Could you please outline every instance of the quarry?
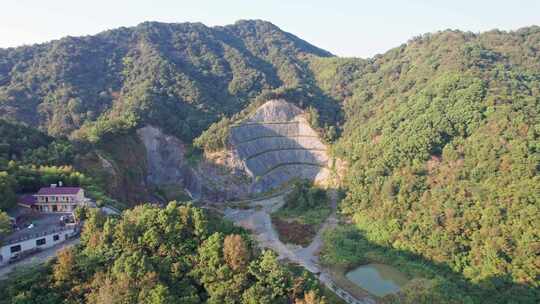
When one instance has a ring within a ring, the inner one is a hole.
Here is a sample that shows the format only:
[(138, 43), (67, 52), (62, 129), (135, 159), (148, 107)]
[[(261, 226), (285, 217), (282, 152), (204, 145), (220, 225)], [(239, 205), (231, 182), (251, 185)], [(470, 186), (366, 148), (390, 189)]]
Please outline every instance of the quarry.
[(249, 190), (254, 193), (266, 192), (280, 186), (294, 178), (308, 179), (321, 184), (326, 183), (330, 176), (328, 166), (329, 160), (326, 147), (321, 141), (317, 133), (308, 123), (304, 111), (292, 104), (280, 99), (268, 101), (261, 106), (245, 120), (236, 124), (231, 127), (229, 142), (232, 153), (241, 163), (246, 174), (252, 178), (252, 183)]
[(148, 125), (138, 130), (136, 135), (144, 148), (146, 156), (146, 175), (145, 184), (181, 188), (194, 199), (221, 201), (245, 198), (274, 190), (283, 186), (293, 179), (307, 179), (321, 185), (326, 185), (330, 182), (332, 174), (329, 168), (329, 158), (326, 145), (321, 141), (317, 132), (309, 125), (305, 112), (297, 106), (282, 99), (267, 101), (245, 118), (231, 125), (227, 140), (227, 146), (222, 151), (207, 153), (195, 164), (190, 164), (186, 159), (187, 145), (180, 140), (167, 134), (157, 127)]

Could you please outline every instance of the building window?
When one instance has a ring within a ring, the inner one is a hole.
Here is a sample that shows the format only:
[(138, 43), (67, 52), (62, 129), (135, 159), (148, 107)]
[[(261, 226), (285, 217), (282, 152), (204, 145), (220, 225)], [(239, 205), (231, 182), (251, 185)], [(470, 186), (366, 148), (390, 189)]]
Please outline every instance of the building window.
[(58, 241), (59, 239), (59, 235), (54, 235), (53, 237), (53, 241)]
[(44, 245), (46, 243), (46, 239), (44, 238), (36, 240), (36, 245), (39, 246)]
[(16, 246), (11, 246), (10, 248), (10, 252), (13, 253), (20, 252), (21, 250), (21, 245), (14, 245)]

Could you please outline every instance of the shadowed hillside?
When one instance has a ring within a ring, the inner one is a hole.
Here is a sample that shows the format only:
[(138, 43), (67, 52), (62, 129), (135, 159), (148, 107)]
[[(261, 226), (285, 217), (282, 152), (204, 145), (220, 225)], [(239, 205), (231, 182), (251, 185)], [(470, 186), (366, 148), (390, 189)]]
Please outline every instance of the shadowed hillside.
[(124, 131), (140, 124), (151, 123), (184, 140), (189, 140), (198, 135), (221, 115), (231, 115), (243, 109), (249, 102), (263, 91), (284, 87), (297, 87), (306, 85), (310, 78), (305, 60), (308, 55), (331, 56), (328, 52), (321, 50), (267, 22), (261, 21), (240, 21), (235, 24), (223, 27), (208, 27), (199, 23), (172, 24), (147, 22), (131, 28), (122, 28), (84, 37), (69, 37), (43, 44), (0, 50), (0, 117), (21, 121), (41, 129), (52, 135), (64, 135), (97, 141), (107, 134)]
[[(387, 301), (409, 303), (483, 303), (485, 298), (494, 303), (537, 303), (540, 296), (540, 221), (540, 27), (533, 26), (510, 32), (496, 30), (478, 34), (451, 30), (416, 37), (385, 53), (368, 59), (336, 58), (265, 21), (241, 21), (231, 26), (207, 27), (198, 23), (168, 24), (151, 22), (85, 37), (70, 37), (39, 45), (0, 50), (0, 112), (2, 137), (0, 141), (0, 192), (14, 204), (15, 192), (56, 177), (73, 176), (73, 183), (89, 185), (94, 179), (114, 197), (136, 203), (159, 195), (166, 200), (172, 196), (163, 183), (173, 182), (174, 190), (197, 192), (219, 202), (250, 191), (265, 191), (299, 176), (324, 181), (332, 158), (343, 160), (345, 197), (339, 204), (341, 220), (351, 225), (328, 232), (323, 260), (329, 267), (352, 266), (368, 262), (391, 263), (422, 283)], [(69, 168), (39, 168), (33, 165), (64, 165), (78, 162), (92, 180)], [(96, 197), (109, 201), (97, 186), (93, 188)], [(28, 126), (13, 125), (15, 120)]]

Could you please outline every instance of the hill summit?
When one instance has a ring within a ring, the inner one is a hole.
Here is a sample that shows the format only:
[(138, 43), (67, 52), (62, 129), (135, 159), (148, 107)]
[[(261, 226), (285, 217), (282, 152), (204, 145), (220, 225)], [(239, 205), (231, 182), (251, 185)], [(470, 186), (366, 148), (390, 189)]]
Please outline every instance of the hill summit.
[(91, 36), (65, 38), (42, 44), (0, 50), (0, 116), (36, 127), (54, 136), (66, 136), (97, 141), (108, 133), (125, 130), (139, 125), (153, 124), (180, 138), (189, 141), (196, 137), (221, 115), (232, 115), (247, 106), (251, 99), (266, 91), (284, 87), (304, 86), (311, 81), (305, 61), (306, 56), (331, 56), (331, 54), (308, 43), (268, 22), (257, 20), (245, 20), (228, 26), (208, 27), (200, 23), (171, 23), (145, 22), (135, 27), (110, 30)]
[[(217, 203), (248, 193), (262, 193), (301, 177), (322, 183), (328, 181), (335, 160), (340, 159), (340, 183), (344, 194), (339, 201), (339, 224), (325, 234), (320, 260), (323, 265), (345, 270), (370, 262), (391, 264), (415, 279), (388, 303), (537, 303), (540, 296), (540, 231), (540, 27), (532, 26), (509, 32), (496, 30), (480, 33), (448, 30), (416, 37), (374, 58), (338, 58), (265, 21), (249, 20), (226, 26), (208, 27), (199, 23), (173, 24), (150, 22), (84, 37), (69, 37), (38, 45), (0, 50), (0, 194), (2, 206), (16, 205), (16, 194), (31, 190), (38, 184), (61, 180), (84, 186), (96, 200), (130, 206), (144, 202), (185, 201), (198, 197)], [(144, 226), (142, 241), (147, 241), (160, 266), (164, 260), (158, 249), (159, 236)], [(104, 224), (100, 260), (108, 262), (110, 223)], [(307, 184), (295, 193), (306, 202), (319, 191)], [(207, 299), (202, 282), (194, 282), (193, 292), (203, 291), (202, 299)], [(159, 210), (143, 207), (134, 212), (162, 214)], [(120, 248), (126, 243), (123, 234), (114, 232)], [(205, 244), (215, 249), (220, 236)], [(251, 291), (258, 292), (268, 286), (262, 283)], [(200, 212), (183, 207), (174, 212)], [(146, 260), (143, 251), (133, 261)], [(207, 256), (221, 257), (220, 249)], [(125, 282), (140, 282), (140, 275)], [(124, 226), (133, 223), (128, 214)], [(171, 272), (177, 278), (177, 263)], [(211, 290), (229, 290), (221, 286)], [(84, 292), (78, 287), (68, 290)]]

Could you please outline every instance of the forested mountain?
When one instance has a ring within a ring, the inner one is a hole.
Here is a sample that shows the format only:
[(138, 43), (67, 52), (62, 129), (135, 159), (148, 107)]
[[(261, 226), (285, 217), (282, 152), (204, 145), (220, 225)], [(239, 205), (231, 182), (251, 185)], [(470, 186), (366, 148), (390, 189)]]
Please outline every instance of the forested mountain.
[[(340, 117), (339, 106), (315, 87), (308, 66), (308, 57), (331, 56), (328, 52), (317, 48), (268, 22), (260, 21), (240, 21), (235, 24), (223, 27), (208, 27), (199, 23), (172, 24), (147, 22), (134, 27), (116, 29), (85, 37), (69, 37), (43, 44), (0, 50), (0, 117), (12, 122), (24, 123), (54, 137), (66, 137), (82, 145), (90, 143), (89, 149), (83, 149), (73, 165), (95, 178), (102, 178), (107, 189), (116, 199), (133, 204), (152, 197), (145, 182), (146, 169), (144, 150), (134, 130), (147, 125), (155, 126), (189, 144), (213, 123), (240, 112), (258, 97), (286, 95), (303, 107), (314, 104), (321, 110), (321, 121), (337, 121)], [(108, 168), (102, 168), (103, 160), (109, 161)]]
[(105, 133), (128, 129), (144, 122), (160, 126), (168, 132), (188, 141), (197, 136), (221, 115), (231, 115), (239, 111), (263, 91), (284, 87), (295, 88), (309, 86), (311, 81), (306, 62), (307, 55), (324, 56), (332, 55), (264, 21), (240, 21), (234, 25), (211, 28), (199, 23), (170, 24), (147, 22), (134, 27), (107, 31), (94, 36), (65, 38), (45, 44), (0, 50), (0, 116), (21, 121), (40, 128), (50, 134), (85, 138), (96, 141)]
[(376, 244), (421, 256), (434, 263), (446, 265), (453, 271), (489, 290), (498, 290), (482, 294), (493, 302), (533, 302), (537, 294), (524, 292), (518, 285), (539, 288), (540, 193), (540, 27), (530, 27), (511, 33), (495, 31), (478, 34), (449, 31), (425, 35), (367, 61), (343, 59), (317, 59), (313, 63), (320, 86), (338, 98), (342, 97), (346, 121), (342, 135), (334, 149), (350, 166), (346, 183), (348, 195), (341, 205), (342, 211), (353, 218), (357, 227), (368, 240)]
[[(345, 223), (326, 235), (321, 260), (329, 266), (353, 267), (361, 263), (377, 261), (396, 265), (413, 277), (427, 278), (394, 301), (417, 303), (493, 303), (536, 303), (540, 296), (540, 176), (540, 28), (534, 26), (511, 32), (493, 31), (477, 34), (451, 30), (415, 37), (403, 45), (369, 59), (337, 58), (264, 21), (242, 21), (226, 27), (207, 27), (201, 24), (169, 24), (148, 22), (132, 28), (121, 28), (86, 37), (70, 37), (44, 44), (0, 50), (0, 118), (0, 131), (5, 138), (0, 139), (0, 172), (0, 176), (20, 176), (11, 159), (30, 171), (31, 164), (52, 165), (69, 164), (78, 150), (69, 145), (82, 145), (86, 152), (105, 139), (109, 146), (127, 142), (134, 129), (149, 123), (190, 144), (198, 137), (201, 148), (214, 148), (213, 142), (224, 141), (230, 118), (242, 116), (254, 104), (276, 95), (313, 111), (314, 125), (333, 132), (327, 138), (333, 155), (343, 160), (345, 199), (338, 205)], [(173, 249), (156, 246), (158, 232), (167, 224), (151, 222), (149, 214), (165, 217), (180, 212), (175, 207), (162, 211), (142, 207), (118, 220), (96, 227), (95, 240), (85, 231), (83, 245), (93, 241), (93, 247), (76, 252), (77, 269), (67, 269), (81, 273), (92, 263), (99, 263), (94, 280), (83, 278), (86, 294), (58, 279), (62, 269), (53, 272), (61, 292), (77, 299), (105, 297), (120, 284), (133, 287), (125, 299), (140, 297), (198, 297), (203, 300), (224, 297), (223, 286), (215, 286), (211, 273), (189, 268), (189, 279), (174, 272), (187, 264)], [(173, 245), (188, 246), (189, 258), (195, 261), (206, 255), (216, 268), (229, 280), (237, 280), (235, 272), (219, 252), (227, 230), (216, 236), (193, 237), (193, 243), (182, 240)], [(264, 257), (252, 256), (249, 278), (239, 277), (244, 293), (260, 292), (257, 282), (265, 279), (259, 268)], [(130, 232), (141, 247), (122, 249), (128, 242), (112, 228), (126, 229), (128, 221), (138, 223)], [(163, 276), (155, 277), (156, 259), (172, 252)], [(179, 281), (190, 286), (185, 295), (169, 288)], [(144, 265), (147, 277), (137, 273), (135, 265)], [(190, 207), (180, 207), (182, 212), (199, 214)], [(16, 138), (18, 131), (25, 133), (26, 142)], [(290, 298), (282, 289), (280, 299)], [(147, 220), (149, 233), (142, 233)], [(239, 300), (253, 295), (236, 295)], [(136, 286), (135, 281), (152, 287)], [(26, 128), (12, 121), (27, 123)], [(0, 189), (10, 188), (8, 181)], [(113, 263), (113, 257), (125, 259)]]

